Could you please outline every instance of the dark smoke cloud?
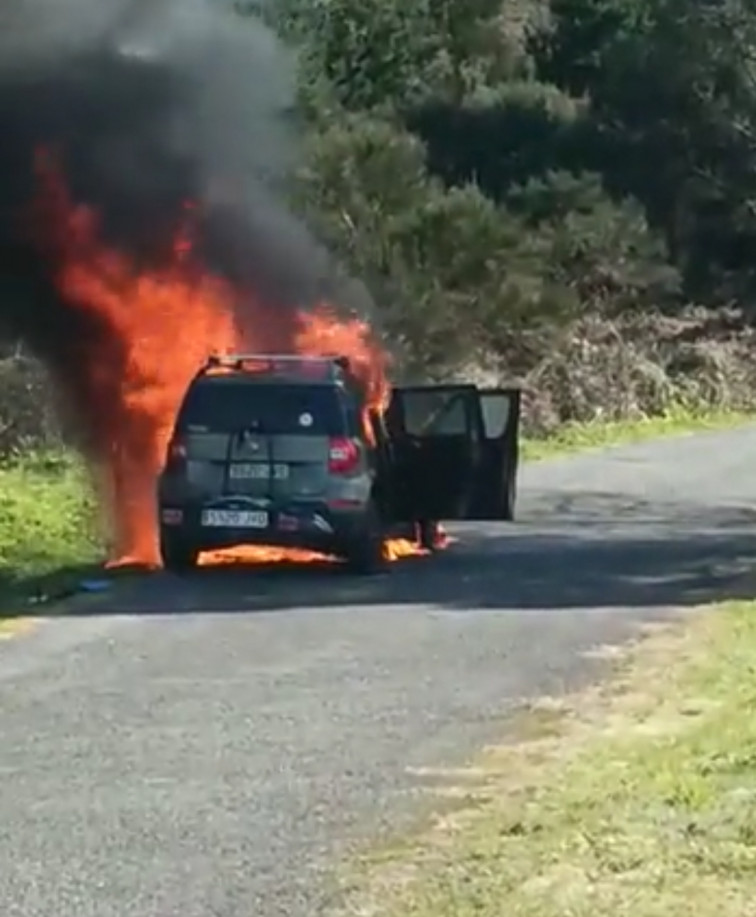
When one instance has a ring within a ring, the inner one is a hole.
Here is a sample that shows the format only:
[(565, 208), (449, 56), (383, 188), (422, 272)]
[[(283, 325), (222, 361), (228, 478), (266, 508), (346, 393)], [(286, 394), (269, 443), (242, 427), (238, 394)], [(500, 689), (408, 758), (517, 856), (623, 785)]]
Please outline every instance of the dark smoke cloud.
[(2, 0), (0, 15), (0, 315), (33, 342), (54, 324), (59, 335), (70, 318), (48, 287), (43, 267), (19, 236), (18, 214), (33, 195), (32, 154), (38, 144), (53, 145), (61, 151), (68, 181), (77, 200), (97, 206), (103, 219), (105, 236), (137, 257), (148, 258), (161, 249), (185, 200), (200, 202), (202, 250), (210, 266), (241, 286), (253, 287), (275, 307), (306, 303), (332, 291), (333, 270), (327, 255), (280, 203), (286, 179), (297, 158), (297, 135), (293, 111), (295, 61), (261, 22), (239, 18), (219, 0)]

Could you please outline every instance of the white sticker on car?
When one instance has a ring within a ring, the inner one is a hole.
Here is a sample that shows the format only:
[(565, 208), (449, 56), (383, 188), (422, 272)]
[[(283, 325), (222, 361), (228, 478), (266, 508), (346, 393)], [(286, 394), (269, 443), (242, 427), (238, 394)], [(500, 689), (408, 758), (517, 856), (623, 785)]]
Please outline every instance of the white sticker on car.
[(307, 427), (312, 426), (313, 422), (313, 417), (310, 413), (306, 412), (301, 414), (299, 418), (299, 422), (300, 426)]

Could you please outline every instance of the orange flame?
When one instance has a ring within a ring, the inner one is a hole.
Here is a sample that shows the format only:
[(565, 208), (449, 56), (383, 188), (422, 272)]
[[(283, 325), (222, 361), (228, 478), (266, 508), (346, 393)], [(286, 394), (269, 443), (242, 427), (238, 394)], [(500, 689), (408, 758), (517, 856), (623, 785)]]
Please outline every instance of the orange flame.
[[(171, 253), (162, 267), (145, 270), (102, 240), (97, 213), (73, 202), (54, 157), (42, 152), (35, 161), (38, 191), (33, 210), (35, 237), (55, 269), (55, 282), (61, 294), (81, 315), (90, 317), (98, 331), (95, 341), (82, 342), (76, 379), (63, 379), (74, 402), (86, 413), (94, 440), (90, 445), (100, 476), (100, 486), (115, 528), (111, 564), (159, 565), (154, 485), (163, 461), (175, 414), (189, 381), (210, 352), (253, 350), (263, 352), (278, 349), (287, 338), (291, 350), (309, 355), (346, 355), (365, 389), (369, 409), (384, 411), (390, 392), (387, 376), (388, 355), (373, 338), (369, 326), (359, 319), (340, 320), (326, 303), (311, 313), (297, 313), (291, 327), (280, 327), (285, 320), (265, 311), (262, 305), (201, 268), (195, 260), (192, 243), (193, 206), (188, 205)], [(201, 563), (236, 561), (253, 562), (323, 560), (322, 554), (270, 547), (247, 547), (203, 555)], [(254, 340), (243, 338), (234, 316), (242, 294), (246, 308), (260, 317)], [(389, 560), (423, 552), (414, 541), (393, 538), (384, 548)]]
[(354, 318), (345, 322), (338, 319), (331, 307), (326, 304), (317, 309), (314, 313), (299, 313), (300, 326), (294, 341), (295, 352), (313, 356), (320, 355), (349, 356), (351, 370), (364, 388), (365, 394), (365, 406), (362, 421), (366, 437), (374, 445), (374, 433), (368, 417), (370, 410), (381, 414), (388, 405), (390, 390), (387, 373), (389, 364), (388, 354), (371, 338), (369, 326), (362, 320)]

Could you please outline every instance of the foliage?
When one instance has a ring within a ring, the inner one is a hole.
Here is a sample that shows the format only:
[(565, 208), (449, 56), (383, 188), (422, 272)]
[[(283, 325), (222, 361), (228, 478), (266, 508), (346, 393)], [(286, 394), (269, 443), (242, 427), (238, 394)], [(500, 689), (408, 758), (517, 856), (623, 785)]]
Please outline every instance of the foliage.
[[(694, 4), (678, 0), (515, 0), (426, 0), (410, 5), (393, 0), (290, 0), (277, 7), (279, 31), (301, 51), (301, 102), (309, 125), (296, 205), (351, 271), (365, 279), (374, 295), (382, 325), (412, 373), (443, 374), (482, 360), (506, 365), (508, 375), (533, 376), (558, 341), (581, 330), (584, 316), (680, 315), (691, 300), (715, 310), (737, 297), (747, 317), (754, 276), (752, 261), (756, 183), (754, 150), (756, 17), (749, 0)], [(654, 398), (642, 408), (658, 409)]]
[(38, 362), (19, 346), (0, 351), (0, 455), (8, 457), (39, 448), (58, 447), (61, 443), (61, 433), (55, 403), (51, 401), (49, 393), (53, 388), (47, 375)]
[(307, 47), (309, 66), (306, 76), (316, 75), (327, 79), (340, 103), (349, 111), (369, 111), (379, 107), (392, 112), (437, 96), (459, 101), (505, 61), (499, 43), (491, 38), (500, 9), (499, 0), (469, 0), (465, 5), (456, 0), (423, 0), (410, 4), (397, 0), (313, 0), (300, 8), (301, 36)]
[(40, 591), (55, 591), (103, 556), (104, 549), (95, 508), (94, 497), (83, 465), (68, 452), (31, 452), (23, 458), (0, 466), (0, 617), (20, 614), (19, 603), (24, 603)]
[[(380, 297), (382, 324), (404, 350), (412, 369), (427, 371), (466, 357), (475, 347), (505, 347), (536, 314), (541, 319), (569, 312), (575, 304), (566, 285), (556, 295), (550, 275), (540, 275), (544, 245), (555, 250), (559, 241), (556, 235), (539, 237), (528, 231), (525, 218), (501, 210), (473, 184), (447, 188), (425, 170), (422, 145), (406, 131), (366, 115), (353, 115), (314, 136), (310, 152), (311, 169), (302, 177), (305, 202), (331, 244), (360, 276), (366, 277)], [(459, 334), (461, 320), (466, 330)]]
[(552, 28), (533, 36), (531, 45), (541, 77), (589, 95), (592, 118), (603, 141), (602, 157), (607, 185), (634, 194), (645, 207), (651, 223), (665, 234), (674, 262), (682, 269), (688, 294), (715, 302), (724, 295), (750, 299), (755, 284), (752, 252), (755, 240), (754, 205), (756, 201), (756, 17), (752, 0), (694, 4), (670, 0), (552, 0)]

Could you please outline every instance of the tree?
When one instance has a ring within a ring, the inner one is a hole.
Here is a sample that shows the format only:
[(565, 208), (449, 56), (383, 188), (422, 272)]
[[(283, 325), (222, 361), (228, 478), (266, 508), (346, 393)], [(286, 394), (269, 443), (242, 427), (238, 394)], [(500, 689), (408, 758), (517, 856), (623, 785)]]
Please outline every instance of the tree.
[(474, 185), (447, 189), (427, 172), (423, 144), (399, 127), (364, 115), (354, 115), (310, 139), (309, 167), (300, 177), (299, 208), (355, 274), (366, 279), (377, 298), (383, 327), (400, 346), (410, 366), (428, 372), (456, 365), (477, 350), (496, 350), (526, 359), (523, 335), (546, 324), (560, 322), (577, 306), (573, 293), (543, 268), (552, 255), (553, 234), (530, 231), (522, 219), (498, 206)]
[(592, 117), (600, 137), (603, 169), (608, 186), (619, 194), (633, 194), (645, 205), (650, 221), (665, 233), (673, 259), (682, 269), (690, 296), (750, 295), (756, 281), (751, 252), (756, 241), (756, 69), (756, 18), (750, 0), (692, 3), (674, 0), (552, 0), (552, 26), (531, 38), (530, 47), (536, 57), (539, 75), (590, 97)]
[(410, 4), (397, 0), (312, 0), (300, 14), (302, 40), (307, 49), (306, 81), (324, 76), (329, 82), (340, 104), (349, 111), (366, 111), (381, 108), (396, 112), (406, 111), (434, 96), (459, 102), (490, 75), (508, 66), (507, 48), (497, 37), (496, 23), (500, 13), (500, 0), (423, 0)]

